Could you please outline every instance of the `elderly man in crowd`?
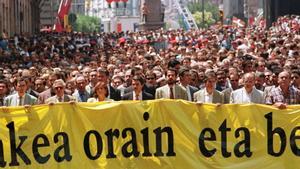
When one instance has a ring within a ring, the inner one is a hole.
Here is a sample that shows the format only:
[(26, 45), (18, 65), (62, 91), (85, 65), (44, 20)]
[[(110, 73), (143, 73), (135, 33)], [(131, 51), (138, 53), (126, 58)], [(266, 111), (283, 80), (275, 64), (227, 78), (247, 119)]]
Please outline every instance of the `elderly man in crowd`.
[(252, 73), (246, 73), (243, 77), (243, 79), (244, 87), (243, 87), (232, 92), (231, 95), (230, 103), (242, 104), (253, 103), (262, 104), (264, 103), (263, 92), (256, 89), (255, 86), (255, 73), (251, 72)]
[(78, 75), (80, 76), (76, 77), (75, 81), (76, 85), (76, 89), (75, 91), (72, 95), (76, 100), (78, 102), (87, 102), (88, 98), (90, 97), (90, 93), (86, 90), (87, 81), (83, 75)]
[(55, 90), (55, 95), (49, 98), (44, 102), (47, 104), (51, 104), (55, 103), (66, 102), (75, 101), (75, 98), (73, 96), (65, 94), (65, 84), (63, 80), (61, 79), (57, 79), (59, 80), (55, 80), (53, 84), (54, 92)]
[(272, 89), (268, 96), (266, 98), (266, 104), (272, 104), (276, 107), (280, 109), (284, 109), (288, 106), (286, 105), (296, 104), (300, 104), (300, 91), (292, 86), (291, 83), (291, 76), (289, 72), (285, 71), (284, 71), (280, 73), (278, 77), (278, 87)]

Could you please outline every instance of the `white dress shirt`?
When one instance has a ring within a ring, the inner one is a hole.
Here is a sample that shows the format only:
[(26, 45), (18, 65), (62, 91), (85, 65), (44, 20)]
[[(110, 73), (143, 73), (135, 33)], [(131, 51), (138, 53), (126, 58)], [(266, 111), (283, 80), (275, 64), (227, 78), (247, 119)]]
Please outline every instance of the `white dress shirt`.
[(212, 103), (213, 97), (213, 93), (209, 94), (205, 88), (204, 93), (204, 103)]
[(133, 93), (133, 100), (138, 100), (142, 100), (142, 92), (139, 93), (138, 98), (139, 99), (136, 98), (136, 94), (134, 90)]

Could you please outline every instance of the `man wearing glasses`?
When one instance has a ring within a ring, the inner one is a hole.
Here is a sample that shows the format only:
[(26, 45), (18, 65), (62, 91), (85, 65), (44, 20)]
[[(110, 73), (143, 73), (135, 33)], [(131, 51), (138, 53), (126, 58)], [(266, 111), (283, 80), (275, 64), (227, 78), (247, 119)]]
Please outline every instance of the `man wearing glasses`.
[(55, 95), (49, 98), (44, 102), (47, 104), (52, 104), (56, 103), (65, 102), (75, 101), (75, 98), (71, 96), (64, 93), (65, 89), (65, 84), (63, 80), (61, 79), (57, 79), (59, 80), (55, 80), (53, 84), (54, 92), (55, 90)]

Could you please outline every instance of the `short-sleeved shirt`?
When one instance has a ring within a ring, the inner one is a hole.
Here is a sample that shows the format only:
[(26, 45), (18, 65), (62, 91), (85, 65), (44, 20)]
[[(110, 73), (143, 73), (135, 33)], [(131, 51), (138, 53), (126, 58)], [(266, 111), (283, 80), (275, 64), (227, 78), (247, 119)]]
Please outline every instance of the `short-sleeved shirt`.
[(282, 90), (279, 85), (278, 87), (272, 89), (266, 98), (266, 104), (273, 104), (277, 102), (285, 103), (289, 105), (294, 104), (300, 104), (300, 90), (297, 89), (291, 86), (289, 88), (289, 92), (285, 97)]

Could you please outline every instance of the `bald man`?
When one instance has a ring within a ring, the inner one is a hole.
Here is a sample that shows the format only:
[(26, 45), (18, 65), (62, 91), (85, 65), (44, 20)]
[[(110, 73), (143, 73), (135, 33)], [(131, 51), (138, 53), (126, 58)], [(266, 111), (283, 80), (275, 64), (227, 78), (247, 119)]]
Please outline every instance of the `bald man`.
[(231, 93), (230, 102), (230, 103), (239, 104), (246, 104), (253, 103), (260, 104), (264, 104), (264, 101), (263, 92), (256, 89), (255, 86), (255, 75), (252, 71), (251, 73), (245, 73), (243, 77), (244, 87), (241, 88), (236, 90)]
[(278, 76), (278, 87), (273, 88), (270, 92), (268, 96), (266, 98), (266, 104), (272, 104), (276, 107), (280, 109), (284, 109), (288, 106), (286, 105), (299, 104), (300, 104), (300, 91), (296, 88), (291, 85), (291, 75), (289, 72), (283, 71)]

